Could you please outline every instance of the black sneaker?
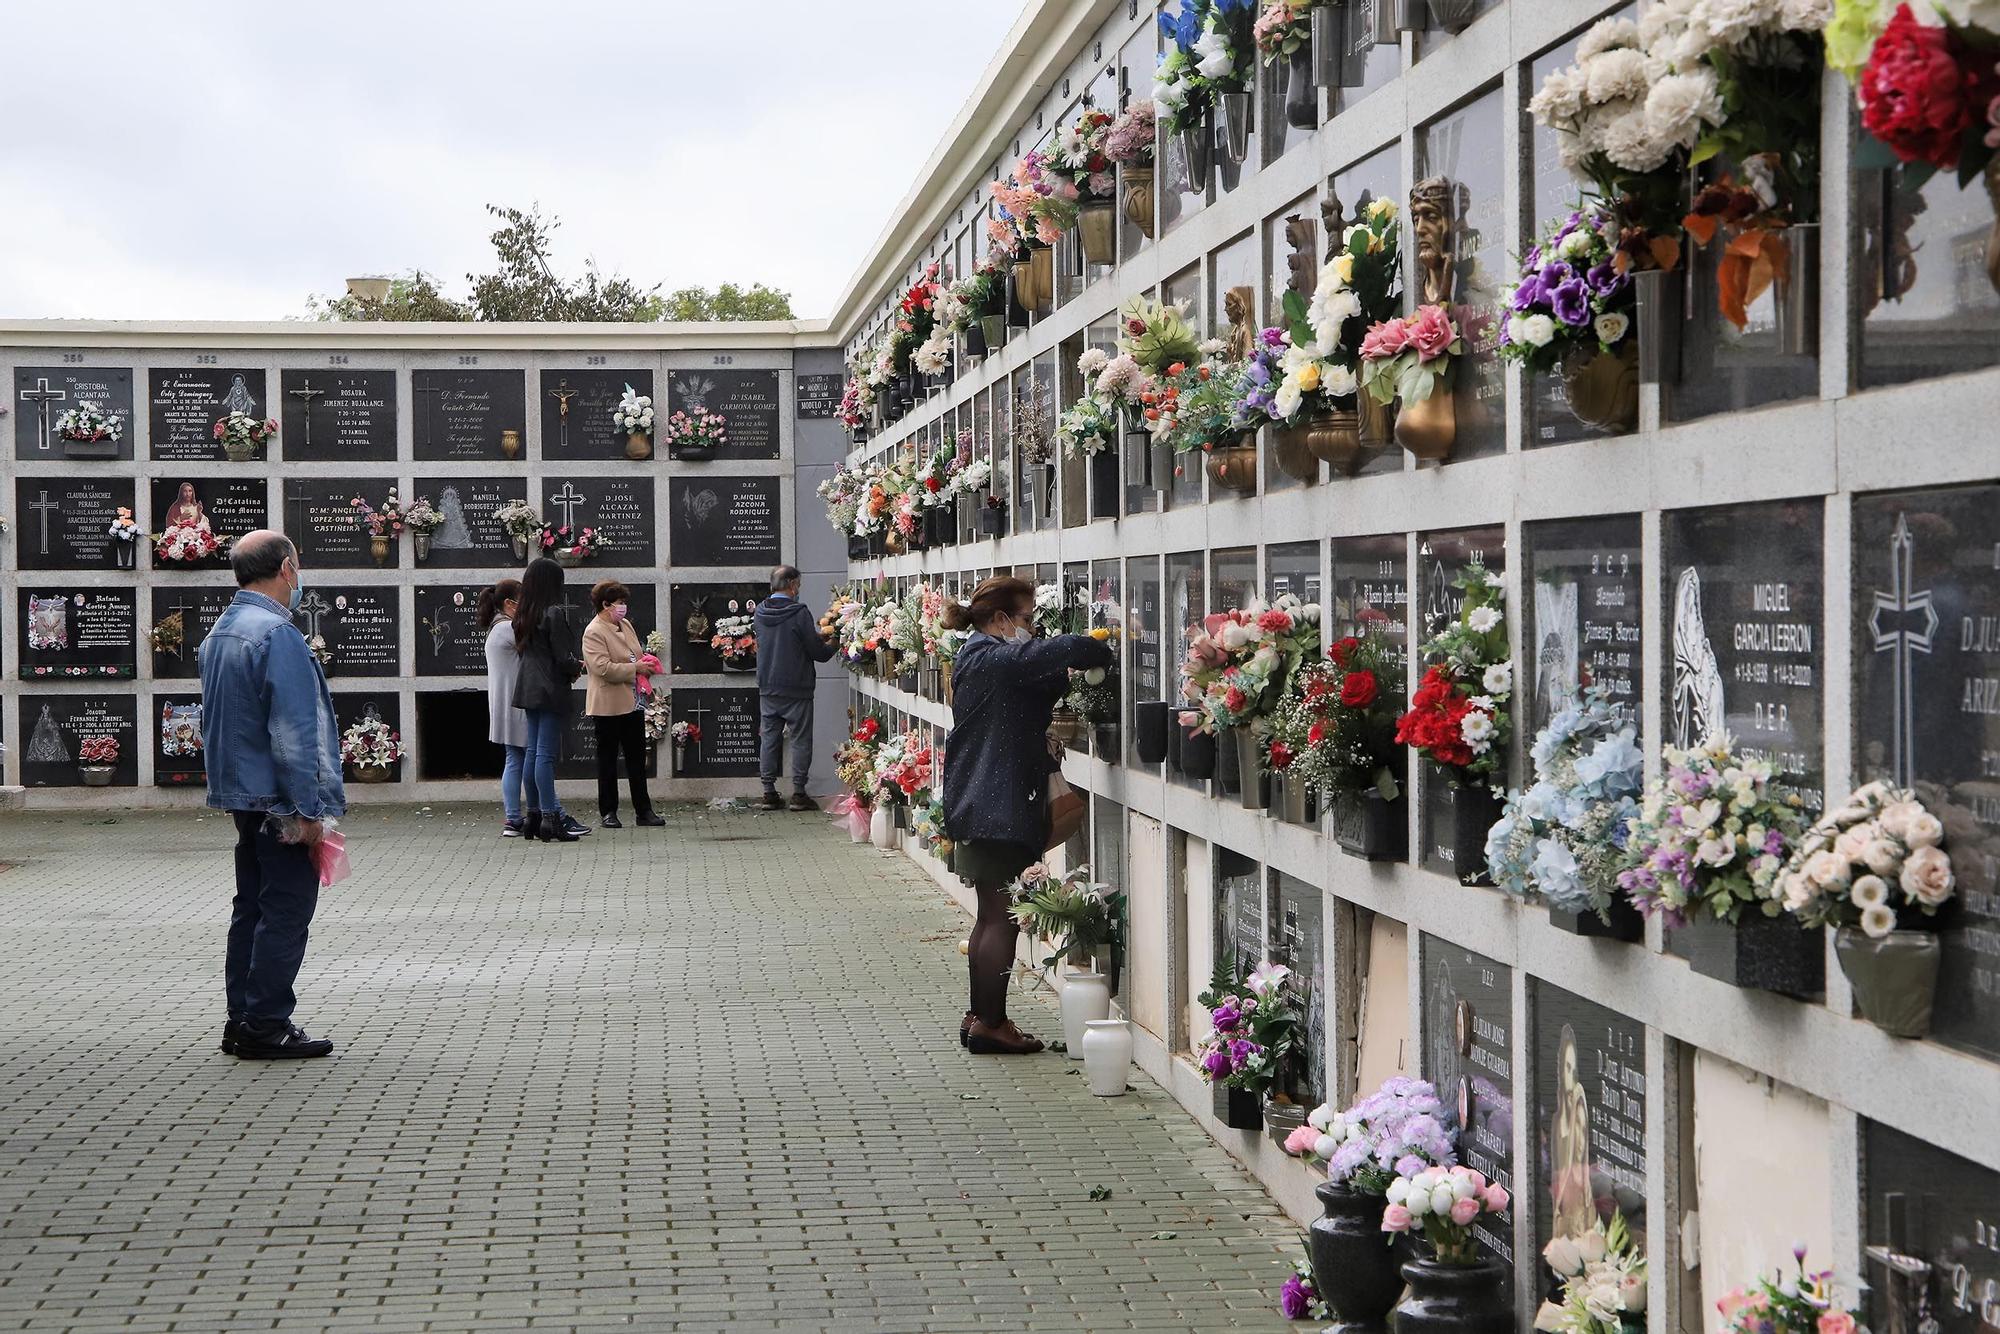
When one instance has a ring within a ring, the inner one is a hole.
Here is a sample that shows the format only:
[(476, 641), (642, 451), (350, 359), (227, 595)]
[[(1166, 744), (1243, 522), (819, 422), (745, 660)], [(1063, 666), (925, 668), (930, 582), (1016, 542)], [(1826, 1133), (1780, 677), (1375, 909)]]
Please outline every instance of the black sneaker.
[(323, 1057), (331, 1054), (333, 1047), (331, 1040), (311, 1037), (289, 1021), (262, 1022), (246, 1021), (241, 1024), (235, 1055), (243, 1060), (295, 1059)]
[(501, 837), (506, 838), (518, 838), (523, 836), (523, 822), (517, 819), (504, 821)]
[(640, 826), (647, 827), (661, 827), (667, 824), (666, 819), (651, 808), (635, 816), (635, 823)]
[(784, 800), (776, 791), (766, 791), (763, 795), (759, 804), (760, 809), (768, 811), (780, 811), (786, 808)]
[(796, 812), (819, 811), (819, 806), (811, 797), (804, 793), (796, 792), (791, 795), (787, 804), (787, 809)]
[(565, 810), (560, 815), (561, 825), (564, 831), (574, 836), (580, 837), (588, 835), (594, 831), (588, 826), (578, 821)]
[(226, 1019), (220, 1043), (220, 1051), (225, 1054), (235, 1055), (242, 1039), (242, 1022), (234, 1016)]
[(608, 829), (622, 829), (623, 825), (618, 816), (614, 813), (605, 815), (600, 820), (601, 827)]

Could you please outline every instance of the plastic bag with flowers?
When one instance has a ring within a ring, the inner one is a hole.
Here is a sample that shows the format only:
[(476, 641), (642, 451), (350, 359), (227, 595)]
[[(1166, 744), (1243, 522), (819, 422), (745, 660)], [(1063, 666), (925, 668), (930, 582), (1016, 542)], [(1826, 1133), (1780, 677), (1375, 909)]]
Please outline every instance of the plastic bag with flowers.
[(864, 478), (860, 471), (841, 467), (817, 486), (816, 491), (825, 504), (828, 521), (835, 531), (844, 535), (851, 534), (864, 492)]
[(1856, 791), (1840, 808), (1821, 817), (1800, 836), (1778, 880), (1777, 891), (1784, 907), (1807, 925), (1856, 928), (1875, 939), (1899, 929), (1899, 912), (1914, 910), (1928, 919), (1954, 895), (1955, 879), (1950, 858), (1943, 849), (1944, 827), (1909, 790), (1873, 781)]
[(1450, 1166), (1456, 1163), (1456, 1137), (1441, 1118), (1443, 1104), (1430, 1082), (1405, 1076), (1392, 1076), (1375, 1091), (1341, 1112), (1324, 1103), (1310, 1113), (1306, 1124), (1290, 1134), (1284, 1146), (1287, 1152), (1325, 1166), (1329, 1182), (1358, 1194), (1382, 1198), (1400, 1171), (1409, 1176), (1427, 1166)]
[(1698, 749), (1664, 748), (1662, 774), (1647, 788), (1639, 816), (1630, 823), (1625, 862), (1618, 881), (1643, 914), (1662, 913), (1673, 927), (1702, 914), (1732, 923), (1748, 908), (1775, 917), (1782, 907), (1777, 880), (1804, 825), (1801, 797), (1777, 787), (1770, 762), (1736, 757), (1731, 739), (1723, 736)]
[(1557, 1236), (1543, 1249), (1543, 1258), (1562, 1285), (1560, 1300), (1545, 1301), (1538, 1311), (1532, 1328), (1552, 1334), (1642, 1334), (1646, 1328), (1646, 1258), (1634, 1243), (1622, 1213), (1614, 1211), (1608, 1223), (1602, 1220), (1582, 1236)]
[(1599, 687), (1593, 687), (1558, 711), (1537, 736), (1531, 749), (1536, 782), (1510, 794), (1502, 815), (1487, 834), (1486, 855), (1491, 878), (1505, 891), (1523, 899), (1538, 893), (1554, 908), (1569, 913), (1593, 912), (1606, 919), (1619, 892), (1629, 821), (1639, 813), (1637, 798), (1643, 787), (1644, 756), (1636, 742), (1636, 723)]
[(1514, 682), (1504, 618), (1504, 585), (1475, 559), (1453, 581), (1464, 595), (1458, 620), (1423, 647), (1422, 658), (1430, 663), (1409, 708), (1396, 725), (1396, 740), (1451, 771), (1452, 781), (1489, 786), (1503, 773), (1511, 719), (1509, 707)]
[(1831, 1270), (1808, 1272), (1805, 1268), (1806, 1247), (1802, 1241), (1792, 1248), (1798, 1271), (1794, 1275), (1761, 1277), (1746, 1287), (1735, 1288), (1716, 1302), (1724, 1334), (1855, 1334), (1860, 1328), (1854, 1310), (1839, 1296)]
[(1317, 1292), (1311, 1266), (1311, 1257), (1309, 1249), (1294, 1265), (1281, 1287), (1279, 1299), (1280, 1312), (1288, 1319), (1295, 1320), (1305, 1319), (1322, 1320), (1327, 1318), (1329, 1313), (1327, 1305)]
[(1231, 968), (1220, 969), (1198, 1001), (1210, 1010), (1211, 1034), (1195, 1055), (1204, 1080), (1263, 1096), (1277, 1091), (1285, 1064), (1296, 1046), (1299, 1016), (1289, 992), (1290, 968), (1261, 961), (1248, 978), (1239, 980)]
[(1288, 679), (1287, 687), (1267, 719), (1264, 749), (1269, 771), (1286, 775), (1327, 799), (1373, 791), (1387, 801), (1397, 800), (1401, 788), (1391, 762), (1396, 758), (1394, 701), (1403, 694), (1402, 652), (1376, 628), (1358, 636), (1343, 637), (1332, 645), (1324, 661), (1305, 661)]

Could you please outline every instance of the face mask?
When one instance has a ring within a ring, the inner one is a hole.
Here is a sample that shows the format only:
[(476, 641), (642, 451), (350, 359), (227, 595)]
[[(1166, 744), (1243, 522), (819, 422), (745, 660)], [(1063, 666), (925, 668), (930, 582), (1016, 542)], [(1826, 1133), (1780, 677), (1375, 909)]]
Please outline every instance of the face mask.
[(614, 620), (621, 621), (625, 620), (628, 612), (627, 606), (623, 605), (614, 605), (609, 609), (611, 615)]
[(1027, 626), (1017, 625), (1010, 637), (1010, 642), (1021, 643), (1031, 642), (1034, 637), (1032, 629)]
[(302, 579), (297, 572), (295, 566), (294, 581), (288, 597), (288, 610), (296, 612), (300, 604), (302, 596)]

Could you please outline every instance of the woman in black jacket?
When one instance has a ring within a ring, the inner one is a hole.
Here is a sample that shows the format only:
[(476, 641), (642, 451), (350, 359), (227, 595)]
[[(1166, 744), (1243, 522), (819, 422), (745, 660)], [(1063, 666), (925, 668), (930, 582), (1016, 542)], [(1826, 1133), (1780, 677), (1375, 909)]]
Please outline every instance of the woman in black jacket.
[(944, 779), (945, 828), (956, 845), (956, 868), (976, 887), (977, 913), (968, 948), (971, 1006), (960, 1029), (961, 1040), (976, 1053), (1031, 1054), (1044, 1046), (1006, 1018), (1006, 990), (1015, 954), (1016, 926), (1011, 913), (1012, 884), (1022, 871), (1080, 827), (1083, 801), (1072, 794), (1052, 809), (1048, 799), (1049, 777), (1061, 767), (1046, 737), (1055, 706), (1069, 690), (1068, 670), (1112, 666), (1116, 657), (1108, 646), (1086, 636), (1065, 635), (1037, 641), (1033, 636), (1034, 586), (1020, 577), (1002, 576), (983, 580), (967, 605), (952, 604), (943, 615), (946, 628), (975, 630), (956, 657), (953, 669), (954, 726), (948, 737)]
[(533, 560), (524, 572), (513, 621), (515, 650), (521, 657), (513, 704), (524, 712), (527, 722), (528, 809), (524, 813), (524, 837), (543, 841), (575, 842), (579, 836), (567, 828), (555, 791), (555, 763), (564, 723), (572, 702), (571, 685), (584, 670), (575, 635), (561, 600), (565, 577), (561, 565), (546, 557)]

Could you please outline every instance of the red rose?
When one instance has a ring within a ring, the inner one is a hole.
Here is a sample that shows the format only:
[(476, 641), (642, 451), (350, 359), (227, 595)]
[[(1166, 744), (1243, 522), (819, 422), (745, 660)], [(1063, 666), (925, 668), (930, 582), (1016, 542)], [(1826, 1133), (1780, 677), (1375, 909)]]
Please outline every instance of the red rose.
[(1329, 655), (1335, 664), (1342, 667), (1346, 666), (1352, 653), (1358, 645), (1359, 641), (1355, 637), (1349, 636), (1336, 641), (1329, 650)]
[(1341, 694), (1341, 704), (1351, 708), (1365, 708), (1375, 700), (1378, 692), (1377, 682), (1373, 673), (1365, 670), (1356, 670), (1348, 673), (1342, 685)]
[(1309, 729), (1307, 735), (1308, 744), (1319, 745), (1325, 738), (1325, 727), (1323, 723), (1316, 722)]
[(1225, 707), (1232, 712), (1238, 712), (1242, 710), (1248, 699), (1240, 688), (1231, 686), (1225, 694)]
[(1962, 137), (1975, 114), (1969, 98), (1973, 81), (1955, 58), (1949, 29), (1928, 27), (1914, 18), (1907, 4), (1900, 4), (1877, 41), (1860, 80), (1859, 96), (1864, 127), (1906, 161), (1923, 161), (1947, 169), (1957, 165)]
[(1282, 741), (1273, 741), (1270, 750), (1270, 758), (1273, 767), (1279, 769), (1288, 767), (1293, 757), (1292, 749)]

